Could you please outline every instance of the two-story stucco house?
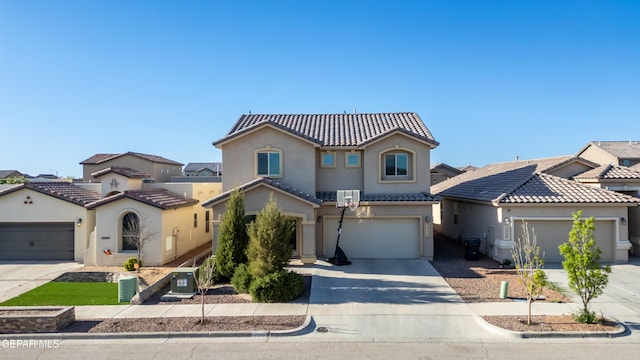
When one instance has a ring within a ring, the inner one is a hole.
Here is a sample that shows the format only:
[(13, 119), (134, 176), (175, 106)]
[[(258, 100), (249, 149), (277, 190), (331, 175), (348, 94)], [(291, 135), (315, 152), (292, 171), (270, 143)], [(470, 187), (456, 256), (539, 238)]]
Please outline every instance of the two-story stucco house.
[(305, 264), (314, 263), (316, 259), (332, 257), (334, 253), (340, 209), (336, 208), (336, 190), (360, 190), (360, 205), (355, 212), (347, 212), (343, 224), (340, 246), (350, 258), (433, 258), (432, 207), (438, 201), (429, 193), (430, 179), (430, 151), (439, 145), (417, 113), (377, 113), (373, 114), (254, 114), (242, 115), (224, 138), (214, 142), (214, 146), (221, 149), (225, 170), (223, 176), (223, 194), (204, 202), (203, 206), (213, 208), (214, 250), (216, 246), (218, 228), (225, 211), (225, 203), (231, 190), (238, 187), (244, 192), (246, 213), (250, 216), (261, 210), (270, 193), (274, 194), (283, 213), (295, 219), (296, 225), (294, 252)]

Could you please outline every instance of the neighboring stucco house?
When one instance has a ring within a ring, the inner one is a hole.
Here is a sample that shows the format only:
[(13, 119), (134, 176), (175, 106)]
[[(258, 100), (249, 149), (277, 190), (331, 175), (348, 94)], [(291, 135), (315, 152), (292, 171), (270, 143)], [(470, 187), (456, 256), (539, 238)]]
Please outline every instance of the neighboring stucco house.
[(602, 251), (602, 260), (606, 262), (627, 262), (630, 247), (629, 230), (626, 220), (629, 215), (628, 207), (637, 207), (640, 199), (608, 190), (584, 185), (568, 179), (593, 168), (593, 163), (577, 157), (568, 156), (563, 157), (492, 164), (474, 171), (465, 173), (431, 187), (432, 193), (443, 198), (437, 209), (434, 224), (436, 231), (454, 239), (477, 238), (481, 240), (480, 251), (499, 261), (511, 258), (511, 251), (515, 239), (522, 237), (522, 222), (526, 221), (530, 229), (534, 229), (546, 262), (562, 261), (558, 246), (567, 241), (572, 225), (572, 213), (582, 210), (584, 218), (592, 216), (596, 219), (596, 240)]
[(62, 260), (83, 261), (84, 252), (88, 242), (89, 235), (94, 226), (94, 212), (84, 206), (99, 199), (100, 193), (84, 189), (66, 182), (27, 182), (22, 184), (0, 191), (0, 260)]
[(79, 163), (83, 166), (83, 180), (88, 182), (93, 181), (92, 173), (114, 166), (131, 168), (144, 173), (148, 174), (150, 178), (158, 182), (169, 182), (172, 176), (181, 176), (183, 164), (160, 156), (133, 152), (118, 154), (97, 154)]
[(126, 241), (128, 235), (126, 229), (132, 221), (143, 225), (143, 231), (150, 235), (143, 248), (143, 263), (149, 266), (162, 265), (200, 246), (209, 244), (211, 240), (211, 211), (203, 208), (199, 203), (222, 192), (222, 185), (218, 183), (171, 183), (145, 182), (149, 174), (125, 166), (111, 166), (91, 174), (95, 182), (91, 183), (45, 182), (29, 182), (0, 190), (0, 260), (70, 260), (81, 261), (88, 265), (100, 265), (121, 266), (127, 258), (136, 256), (137, 251), (134, 245)]
[(580, 150), (579, 150), (576, 156), (589, 160), (600, 165), (613, 165), (629, 167), (640, 169), (640, 142), (636, 141), (591, 141)]
[(23, 174), (16, 170), (0, 170), (0, 179), (20, 178), (24, 178), (25, 177)]
[(438, 200), (428, 193), (430, 182), (430, 151), (439, 145), (417, 113), (402, 113), (350, 114), (256, 114), (242, 115), (224, 138), (213, 143), (222, 150), (222, 161), (225, 166), (223, 177), (223, 194), (204, 202), (203, 206), (213, 209), (214, 249), (217, 241), (217, 233), (230, 191), (238, 187), (244, 191), (246, 213), (253, 216), (262, 209), (270, 193), (273, 193), (283, 213), (296, 220), (294, 252), (305, 264), (314, 263), (317, 258), (326, 258), (334, 255), (340, 209), (336, 209), (336, 190), (360, 190), (360, 207), (354, 212), (346, 212), (340, 245), (349, 258), (433, 258), (432, 207)]
[(188, 163), (184, 168), (184, 176), (191, 177), (204, 177), (222, 176), (222, 163), (218, 162), (212, 162), (210, 163)]
[[(622, 166), (608, 165), (603, 165), (575, 176), (574, 180), (586, 185), (610, 190), (635, 197), (640, 199), (640, 170), (635, 169)], [(632, 253), (636, 255), (640, 254), (640, 207), (630, 207), (628, 218), (623, 221), (628, 223), (629, 233), (629, 239), (633, 246)]]
[(465, 172), (465, 171), (459, 169), (448, 165), (443, 163), (440, 163), (432, 166), (430, 171), (431, 175), (431, 185), (434, 185), (450, 178), (461, 174)]

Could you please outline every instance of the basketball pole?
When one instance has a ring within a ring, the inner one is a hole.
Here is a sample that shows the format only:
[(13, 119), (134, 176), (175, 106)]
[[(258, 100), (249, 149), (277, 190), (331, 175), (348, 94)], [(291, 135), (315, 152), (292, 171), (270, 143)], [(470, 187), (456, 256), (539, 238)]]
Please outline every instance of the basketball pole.
[(336, 245), (334, 253), (334, 259), (335, 257), (336, 259), (338, 250), (341, 233), (342, 225), (345, 212), (347, 208), (346, 206), (342, 208), (341, 214), (339, 222)]

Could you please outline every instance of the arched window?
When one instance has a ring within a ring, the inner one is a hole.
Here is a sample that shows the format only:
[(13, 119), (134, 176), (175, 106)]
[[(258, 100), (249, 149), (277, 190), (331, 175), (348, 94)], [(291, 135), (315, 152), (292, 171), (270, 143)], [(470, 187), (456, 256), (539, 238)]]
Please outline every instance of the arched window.
[(125, 251), (138, 250), (136, 245), (140, 238), (140, 220), (138, 216), (133, 212), (129, 212), (123, 216), (122, 221), (122, 250)]
[(415, 153), (409, 150), (399, 148), (395, 148), (381, 153), (380, 164), (380, 180), (383, 182), (402, 182), (415, 181)]

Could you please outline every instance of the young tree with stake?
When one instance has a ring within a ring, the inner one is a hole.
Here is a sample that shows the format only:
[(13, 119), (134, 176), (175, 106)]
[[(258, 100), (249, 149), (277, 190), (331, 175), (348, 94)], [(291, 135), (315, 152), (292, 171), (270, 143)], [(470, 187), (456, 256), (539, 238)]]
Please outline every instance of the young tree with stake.
[(534, 229), (532, 229), (532, 235), (529, 234), (528, 224), (523, 220), (522, 225), (523, 233), (522, 238), (518, 238), (512, 250), (512, 254), (517, 272), (519, 276), (519, 280), (524, 287), (526, 296), (528, 309), (527, 324), (531, 325), (531, 310), (532, 304), (542, 292), (547, 283), (547, 279), (546, 275), (542, 269), (544, 261), (540, 256), (540, 248), (537, 244), (537, 240)]

